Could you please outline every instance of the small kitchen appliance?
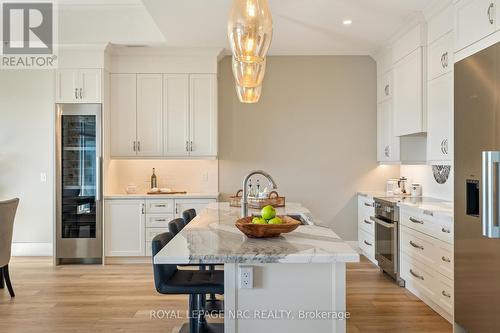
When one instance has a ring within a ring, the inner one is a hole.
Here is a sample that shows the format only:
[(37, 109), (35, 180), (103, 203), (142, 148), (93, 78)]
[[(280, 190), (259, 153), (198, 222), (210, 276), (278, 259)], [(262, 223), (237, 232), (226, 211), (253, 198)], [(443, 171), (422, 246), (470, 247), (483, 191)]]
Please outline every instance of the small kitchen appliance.
[(386, 181), (386, 194), (390, 195), (399, 194), (395, 192), (399, 192), (397, 189), (399, 188), (397, 179), (390, 179)]
[(410, 187), (410, 193), (411, 197), (418, 197), (422, 196), (422, 188), (421, 184), (416, 183), (412, 183)]

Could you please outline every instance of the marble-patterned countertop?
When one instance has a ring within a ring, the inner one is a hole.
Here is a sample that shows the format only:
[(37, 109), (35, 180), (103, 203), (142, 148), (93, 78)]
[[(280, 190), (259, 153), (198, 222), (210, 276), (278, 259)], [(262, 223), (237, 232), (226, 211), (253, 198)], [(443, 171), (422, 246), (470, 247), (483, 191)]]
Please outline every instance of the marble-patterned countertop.
[(197, 193), (175, 194), (156, 194), (138, 193), (134, 194), (120, 193), (115, 193), (113, 194), (108, 194), (104, 195), (104, 199), (147, 199), (191, 199), (217, 199), (220, 195), (217, 193)]
[[(294, 231), (276, 238), (260, 239), (248, 238), (235, 227), (234, 223), (239, 217), (239, 208), (231, 208), (228, 203), (215, 203), (210, 205), (163, 248), (154, 258), (154, 262), (158, 264), (201, 264), (246, 263), (252, 264), (265, 263), (320, 263), (353, 262), (359, 261), (359, 254), (335, 234), (331, 229), (314, 225), (301, 225)], [(297, 204), (288, 204), (285, 208), (278, 209), (278, 215), (284, 215), (310, 214), (308, 210)]]

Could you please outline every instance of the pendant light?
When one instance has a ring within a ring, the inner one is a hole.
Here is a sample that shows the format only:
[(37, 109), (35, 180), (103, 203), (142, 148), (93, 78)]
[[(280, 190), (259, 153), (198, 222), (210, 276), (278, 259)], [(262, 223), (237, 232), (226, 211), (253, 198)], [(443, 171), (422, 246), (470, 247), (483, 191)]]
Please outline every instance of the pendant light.
[(243, 87), (239, 85), (236, 85), (236, 89), (238, 97), (241, 103), (249, 104), (252, 103), (256, 103), (259, 101), (261, 94), (262, 88), (261, 84), (260, 86), (252, 87)]
[(247, 62), (237, 61), (233, 56), (232, 64), (233, 70), (233, 74), (235, 78), (236, 84), (243, 87), (254, 87), (262, 85), (262, 82), (264, 77), (266, 65), (266, 61), (264, 58), (262, 61), (254, 62)]
[(237, 61), (252, 62), (258, 62), (264, 59), (270, 46), (273, 32), (272, 19), (269, 7), (267, 0), (234, 0), (232, 8), (230, 12), (228, 26), (228, 36), (233, 55)]

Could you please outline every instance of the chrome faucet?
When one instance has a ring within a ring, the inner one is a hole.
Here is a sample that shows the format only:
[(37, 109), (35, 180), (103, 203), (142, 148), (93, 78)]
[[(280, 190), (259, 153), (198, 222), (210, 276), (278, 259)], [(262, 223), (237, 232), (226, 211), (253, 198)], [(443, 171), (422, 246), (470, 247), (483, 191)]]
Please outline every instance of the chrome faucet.
[(248, 186), (247, 184), (249, 180), (253, 175), (257, 175), (258, 174), (263, 176), (267, 178), (269, 182), (273, 189), (277, 189), (277, 186), (274, 180), (271, 176), (271, 175), (264, 171), (260, 170), (256, 170), (251, 172), (246, 176), (245, 177), (243, 181), (243, 193), (241, 201), (241, 217), (247, 217), (248, 215)]

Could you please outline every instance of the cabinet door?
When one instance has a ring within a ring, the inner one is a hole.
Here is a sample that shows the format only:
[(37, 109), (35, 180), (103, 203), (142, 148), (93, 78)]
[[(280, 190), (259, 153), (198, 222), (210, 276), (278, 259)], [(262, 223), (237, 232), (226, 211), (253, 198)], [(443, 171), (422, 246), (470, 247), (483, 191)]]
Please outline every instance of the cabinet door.
[(458, 51), (468, 46), (494, 32), (495, 30), (496, 11), (495, 0), (461, 0), (455, 4), (455, 50)]
[(136, 157), (136, 78), (136, 74), (112, 74), (110, 80), (110, 145), (111, 157)]
[(190, 155), (198, 157), (209, 156), (217, 156), (217, 82), (216, 75), (212, 74), (200, 74), (198, 75), (190, 75)]
[(56, 71), (56, 103), (79, 103), (79, 93), (78, 80), (79, 82), (78, 74), (78, 70), (74, 69), (61, 69)]
[(79, 94), (80, 102), (85, 103), (102, 103), (102, 73), (100, 69), (79, 69)]
[(453, 73), (450, 72), (445, 75), (428, 82), (428, 124), (427, 143), (428, 161), (453, 161), (453, 149), (452, 145), (453, 133)]
[(398, 162), (400, 158), (399, 147), (399, 138), (394, 136), (393, 127), (393, 118), (392, 101), (391, 99), (378, 104), (377, 121), (377, 128), (378, 150), (378, 162)]
[(163, 119), (163, 147), (165, 156), (184, 156), (189, 155), (189, 75), (178, 74), (180, 75), (163, 75), (163, 98), (164, 102)]
[(394, 110), (393, 114), (394, 122), (394, 135), (401, 136), (419, 133), (424, 131), (423, 114), (423, 67), (422, 48), (419, 48), (399, 62), (395, 64), (394, 71), (394, 106)]
[(144, 200), (105, 200), (105, 256), (145, 256), (145, 225), (144, 204)]
[(216, 201), (215, 199), (176, 199), (175, 202), (175, 218), (182, 217), (182, 215), (183, 211), (194, 208), (198, 214), (211, 203), (217, 202)]
[(163, 92), (162, 85), (162, 74), (138, 74), (137, 79), (137, 155), (148, 157), (160, 157), (163, 151), (162, 99)]
[(453, 69), (453, 54), (454, 54), (452, 45), (453, 41), (453, 34), (454, 33), (450, 32), (439, 39), (430, 45), (428, 49), (428, 81), (436, 78), (439, 76), (449, 72)]

